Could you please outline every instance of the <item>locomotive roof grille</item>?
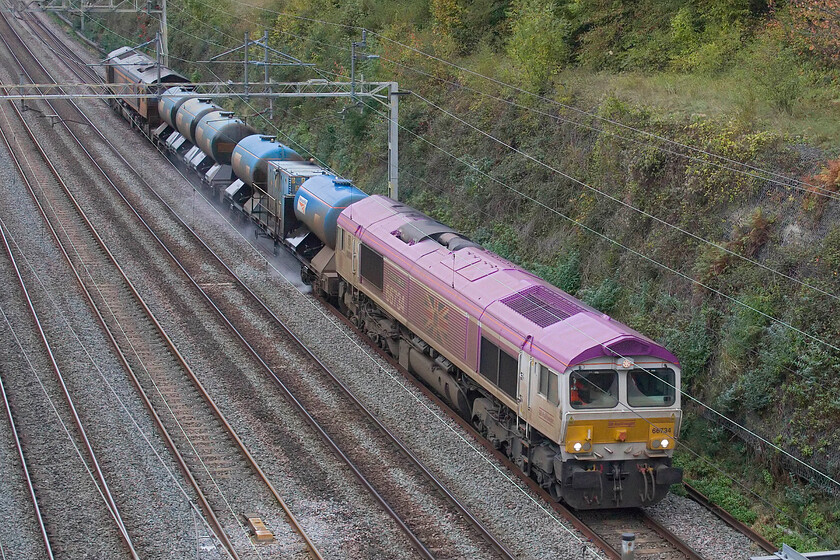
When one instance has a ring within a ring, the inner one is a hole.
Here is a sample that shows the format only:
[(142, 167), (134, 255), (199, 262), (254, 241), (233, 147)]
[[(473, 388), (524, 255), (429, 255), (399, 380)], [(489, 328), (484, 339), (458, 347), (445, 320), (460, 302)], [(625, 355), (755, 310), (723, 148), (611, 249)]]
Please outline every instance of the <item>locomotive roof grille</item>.
[(505, 305), (530, 321), (541, 327), (545, 328), (585, 310), (575, 303), (566, 299), (542, 286), (532, 286), (528, 288), (499, 300)]

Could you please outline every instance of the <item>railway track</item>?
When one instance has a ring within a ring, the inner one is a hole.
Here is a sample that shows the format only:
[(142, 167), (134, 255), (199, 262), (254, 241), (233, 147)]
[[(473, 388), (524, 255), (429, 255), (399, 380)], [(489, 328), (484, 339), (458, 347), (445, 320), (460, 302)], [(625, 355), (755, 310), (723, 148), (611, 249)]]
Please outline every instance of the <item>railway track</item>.
[(763, 550), (771, 555), (777, 553), (780, 548), (775, 545), (743, 523), (739, 521), (722, 508), (712, 503), (711, 500), (688, 483), (684, 483), (683, 486), (689, 498), (695, 501), (710, 511), (728, 525), (737, 531), (745, 535), (754, 543)]
[[(610, 559), (621, 560), (622, 535), (629, 533), (636, 535), (636, 558), (640, 560), (647, 559), (676, 560), (702, 560), (703, 556), (694, 550), (677, 535), (651, 517), (642, 509), (600, 511), (588, 512), (571, 510), (556, 501), (531, 478), (523, 474), (521, 470), (441, 400), (420, 381), (400, 366), (394, 359), (375, 344), (369, 343), (369, 347), (393, 367), (401, 372), (404, 378), (439, 406), (451, 420), (457, 423), (498, 460), (505, 465), (559, 514), (566, 519)], [(747, 537), (761, 549), (771, 554), (775, 553), (778, 548), (753, 530), (735, 519), (725, 511), (711, 503), (705, 496), (686, 483), (685, 488), (690, 498), (702, 505), (724, 521), (731, 527)], [(326, 302), (321, 300), (323, 307), (361, 338), (368, 340), (352, 323)]]
[[(103, 470), (91, 444), (87, 423), (80, 418), (66, 382), (64, 374), (45, 332), (45, 328), (29, 290), (26, 271), (20, 269), (5, 228), (0, 225), (0, 246), (5, 261), (2, 267), (4, 285), (12, 289), (17, 285), (23, 295), (20, 307), (4, 301), (2, 332), (13, 347), (17, 346), (22, 358), (20, 368), (4, 367), (0, 385), (5, 413), (13, 438), (16, 453), (31, 503), (31, 512), (43, 545), (42, 552), (46, 558), (80, 555), (90, 552), (107, 555), (118, 551), (127, 552), (133, 559), (138, 557), (130, 536), (127, 532), (118, 506), (114, 501)], [(76, 532), (94, 528), (99, 537), (96, 541), (83, 537), (74, 539)], [(22, 327), (24, 312), (30, 316), (30, 328)], [(14, 329), (10, 315), (17, 319)], [(29, 336), (19, 331), (30, 330)], [(63, 479), (67, 484), (55, 484)], [(24, 344), (27, 339), (35, 344)]]
[[(617, 518), (613, 515), (606, 519), (598, 515), (583, 514), (583, 520), (578, 520), (577, 525), (583, 532), (591, 531), (593, 539), (612, 557), (618, 557), (621, 533), (630, 531), (637, 534), (637, 558), (655, 557), (660, 558), (701, 558), (696, 553), (641, 512), (630, 512)], [(266, 331), (263, 327), (248, 329), (248, 317), (260, 312), (260, 305), (247, 309), (239, 308), (241, 300), (235, 305), (224, 305), (225, 298), (229, 298), (230, 294), (226, 293), (235, 282), (223, 273), (207, 275), (205, 269), (205, 275), (201, 277), (201, 284), (205, 289), (205, 294), (231, 322), (245, 327), (239, 329), (245, 339), (256, 341), (253, 349), (256, 357), (265, 364), (266, 370), (297, 394), (303, 394), (312, 382), (300, 381), (303, 376), (310, 380), (319, 378), (308, 373), (302, 376), (268, 365), (284, 359), (284, 353), (272, 353), (272, 348), (263, 346), (259, 341), (277, 336), (284, 336), (282, 328), (275, 331)], [(425, 548), (430, 555), (437, 557), (450, 543), (444, 540), (437, 542), (434, 536), (417, 537), (432, 545)], [(266, 314), (259, 316), (258, 322), (263, 326), (274, 322), (279, 326), (279, 320), (263, 305)], [(370, 482), (378, 488), (388, 487), (389, 481), (380, 481), (373, 478)], [(480, 530), (474, 529), (478, 540), (489, 540)], [(365, 469), (367, 459), (363, 457), (355, 460)], [(381, 442), (373, 440), (371, 447), (381, 449)], [(419, 468), (416, 474), (421, 478), (428, 478)], [(340, 433), (342, 427), (332, 427), (332, 433)], [(319, 397), (315, 397), (312, 405), (317, 410)], [(418, 535), (428, 535), (422, 527), (418, 531)], [(438, 492), (448, 501), (455, 497), (446, 498), (447, 492)], [(390, 494), (399, 496), (399, 489)], [(184, 261), (185, 268), (193, 265)], [(548, 496), (544, 496), (547, 502), (552, 503)], [(406, 458), (405, 451), (399, 451)], [(385, 445), (394, 445), (386, 441)]]
[[(511, 557), (509, 552), (481, 524), (389, 430), (382, 425), (329, 369), (321, 363), (283, 323), (207, 246), (202, 244), (207, 253), (206, 259), (196, 260), (193, 252), (190, 265), (203, 267), (201, 286), (213, 306), (218, 306), (224, 316), (235, 321), (243, 343), (255, 339), (254, 354), (283, 391), (290, 390), (287, 396), (299, 400), (306, 416), (312, 411), (316, 421), (336, 442), (339, 452), (366, 473), (357, 472), (357, 476), (379, 492), (396, 497), (383, 504), (401, 524), (405, 524), (409, 533), (417, 535), (418, 548), (428, 557), (443, 557), (464, 544), (439, 536), (453, 527), (440, 527), (442, 520), (463, 518), (462, 533), (468, 534), (478, 548), (466, 549), (473, 553), (483, 545), (490, 556)], [(428, 496), (412, 500), (406, 499), (417, 485), (430, 484), (437, 499), (437, 515), (429, 515), (427, 520), (411, 519), (415, 511), (430, 510)], [(315, 370), (303, 372), (268, 367), (268, 363), (282, 363), (289, 358), (289, 353), (302, 362), (309, 361)], [(249, 305), (225, 303), (225, 293), (235, 283), (251, 300)], [(312, 394), (312, 384), (322, 387), (331, 383), (336, 390), (326, 398), (334, 405), (324, 409), (324, 395)], [(347, 410), (358, 410), (360, 422), (353, 424), (348, 422)], [(212, 278), (207, 269), (208, 263), (215, 261), (220, 268)], [(279, 351), (275, 343), (283, 339), (290, 347)], [(253, 324), (263, 321), (272, 328), (254, 328)], [(386, 474), (402, 470), (400, 480)], [(407, 468), (411, 469), (414, 480), (405, 478)], [(365, 453), (361, 453), (359, 441), (365, 442)], [(391, 456), (382, 452), (391, 448)]]
[[(302, 540), (311, 558), (320, 558), (319, 552), (301, 529), (277, 491), (233, 430), (114, 257), (86, 213), (77, 202), (58, 170), (30, 127), (25, 126), (31, 144), (22, 151), (39, 154), (48, 165), (55, 181), (45, 181), (43, 177), (30, 176), (31, 166), (18, 167), (30, 185), (37, 184), (41, 190), (31, 189), (31, 194), (79, 283), (184, 473), (191, 483), (214, 533), (232, 558), (258, 557), (262, 554), (301, 554), (295, 540)], [(275, 528), (275, 538), (258, 546), (252, 542), (243, 513), (255, 510)], [(136, 554), (103, 478), (101, 482), (111, 510), (135, 558)], [(4, 19), (3, 40), (11, 54), (16, 50), (12, 37), (23, 43)], [(300, 537), (278, 533), (287, 524), (295, 529)], [(27, 124), (19, 111), (13, 107), (21, 124)], [(62, 115), (62, 109), (49, 105), (56, 115)], [(27, 67), (15, 56), (22, 69)], [(61, 189), (48, 189), (54, 184)], [(95, 163), (95, 158), (85, 151)]]
[[(347, 458), (358, 478), (378, 496), (382, 504), (404, 529), (425, 557), (436, 558), (469, 556), (512, 557), (506, 549), (412, 454), (395, 435), (389, 432), (347, 389), (282, 323), (206, 245), (195, 246), (197, 239), (186, 249), (178, 247), (177, 239), (165, 235), (158, 239), (171, 259), (176, 262), (197, 291), (228, 325), (240, 342), (264, 368), (263, 375), (275, 381), (276, 392), (283, 393), (330, 436), (337, 453)], [(329, 388), (329, 397), (312, 390), (313, 385)], [(169, 390), (170, 399), (180, 395), (184, 389)], [(166, 365), (152, 365), (153, 370), (168, 370)], [(145, 355), (154, 356), (158, 352), (147, 348)], [(157, 393), (165, 393), (168, 387), (164, 384)], [(190, 229), (181, 222), (185, 234)], [(278, 349), (281, 340), (287, 347)], [(205, 426), (200, 420), (195, 426)]]
[(625, 511), (577, 511), (574, 515), (609, 545), (613, 553), (618, 553), (619, 559), (622, 546), (622, 535), (633, 534), (635, 538), (635, 559), (640, 560), (703, 560), (703, 557), (693, 550), (675, 535), (649, 517), (643, 510), (634, 509)]

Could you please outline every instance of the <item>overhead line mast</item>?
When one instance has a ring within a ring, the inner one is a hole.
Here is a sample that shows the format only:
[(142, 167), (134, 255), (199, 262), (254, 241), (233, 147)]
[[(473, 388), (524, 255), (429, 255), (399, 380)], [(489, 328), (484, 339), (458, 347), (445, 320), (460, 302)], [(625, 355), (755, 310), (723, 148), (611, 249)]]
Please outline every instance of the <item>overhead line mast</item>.
[(164, 66), (169, 66), (167, 7), (167, 0), (160, 0), (159, 4), (150, 0), (108, 0), (79, 0), (75, 2), (68, 0), (38, 0), (40, 1), (22, 2), (14, 8), (15, 11), (32, 12), (38, 11), (60, 13), (74, 14), (79, 16), (81, 29), (84, 30), (85, 13), (135, 13), (144, 12), (149, 15), (160, 15), (161, 55)]
[[(379, 55), (372, 55), (359, 52), (367, 48), (367, 30), (362, 29), (362, 41), (351, 41), (351, 73), (349, 85), (349, 96), (355, 105), (361, 97), (370, 98), (387, 107), (389, 111), (388, 144), (388, 185), (389, 197), (395, 200), (399, 200), (399, 168), (398, 164), (399, 142), (399, 128), (398, 124), (399, 100), (400, 95), (410, 95), (410, 91), (399, 91), (398, 82), (368, 82), (356, 79), (356, 69), (357, 61), (361, 61), (378, 59)], [(274, 83), (269, 76), (269, 68), (273, 66), (285, 66), (314, 67), (314, 64), (305, 63), (292, 56), (272, 48), (268, 44), (268, 30), (266, 30), (261, 41), (249, 39), (249, 33), (245, 32), (243, 44), (200, 62), (209, 63), (240, 63), (240, 61), (221, 60), (227, 55), (243, 50), (243, 95), (246, 100), (256, 95), (250, 89), (257, 84), (250, 84), (248, 73), (250, 66), (264, 66), (265, 85), (268, 89), (268, 94), (258, 95), (269, 99), (269, 118), (273, 118), (273, 97), (310, 97), (314, 95), (287, 91), (283, 95), (274, 96), (272, 88)], [(264, 52), (263, 60), (254, 60), (249, 57), (250, 46), (262, 47)], [(309, 86), (314, 84), (336, 86), (343, 89), (347, 83), (310, 80), (302, 84)], [(347, 93), (342, 91), (331, 94), (322, 92), (318, 97), (346, 97)], [(269, 53), (279, 56), (280, 62), (270, 62)]]

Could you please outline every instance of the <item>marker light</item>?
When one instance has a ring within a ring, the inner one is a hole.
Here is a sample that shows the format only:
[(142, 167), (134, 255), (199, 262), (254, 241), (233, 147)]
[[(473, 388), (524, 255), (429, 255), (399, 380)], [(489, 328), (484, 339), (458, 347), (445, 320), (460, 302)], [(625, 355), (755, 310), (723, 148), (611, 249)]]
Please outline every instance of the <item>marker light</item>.
[(667, 438), (661, 440), (661, 446), (662, 448), (666, 448), (669, 446), (670, 442)]
[(583, 447), (582, 443), (578, 442), (575, 442), (573, 446), (573, 449), (577, 452), (581, 451)]

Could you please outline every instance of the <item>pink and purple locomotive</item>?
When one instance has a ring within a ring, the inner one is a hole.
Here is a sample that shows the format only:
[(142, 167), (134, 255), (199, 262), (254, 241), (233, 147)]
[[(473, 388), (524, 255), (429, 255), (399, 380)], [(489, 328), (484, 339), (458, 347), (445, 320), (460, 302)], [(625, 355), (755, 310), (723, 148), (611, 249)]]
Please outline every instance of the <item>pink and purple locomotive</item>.
[(192, 92), (187, 85), (155, 84), (143, 55), (121, 48), (106, 59), (110, 73), (162, 97), (157, 106), (144, 104), (147, 114), (138, 113), (136, 102), (121, 101), (116, 105), (176, 159), (198, 174), (209, 189), (234, 210), (252, 221), (260, 232), (291, 251), (301, 262), (303, 279), (354, 322), (375, 343), (435, 391), (556, 499), (580, 509), (646, 506), (659, 502), (682, 476), (671, 460), (680, 426), (680, 371), (677, 359), (665, 348), (412, 208), (384, 196), (368, 196), (352, 184), (305, 160), (273, 137), (257, 133), (231, 114)]

